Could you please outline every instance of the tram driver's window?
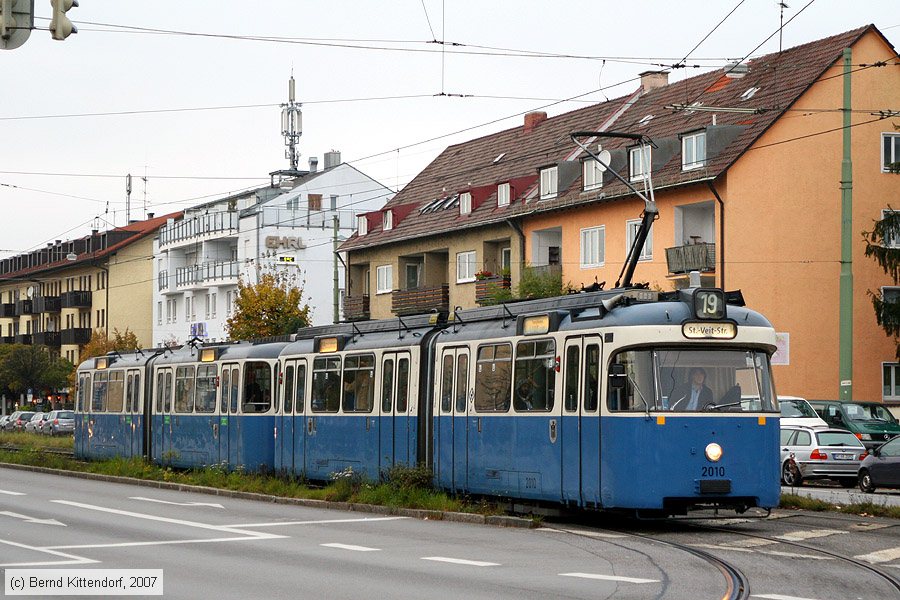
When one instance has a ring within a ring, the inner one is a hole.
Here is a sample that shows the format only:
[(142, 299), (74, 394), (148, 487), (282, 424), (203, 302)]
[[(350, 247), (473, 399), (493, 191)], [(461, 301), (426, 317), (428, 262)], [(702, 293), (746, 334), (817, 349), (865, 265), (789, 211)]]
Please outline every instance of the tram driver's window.
[(256, 413), (267, 412), (272, 404), (272, 384), (271, 365), (264, 362), (249, 362), (244, 365), (244, 394), (241, 409), (243, 413)]
[(613, 363), (624, 365), (626, 378), (624, 387), (616, 387), (608, 386), (607, 404), (610, 411), (642, 411), (655, 409), (655, 400), (656, 396), (654, 383), (652, 354), (647, 351), (629, 351), (620, 353), (614, 358)]

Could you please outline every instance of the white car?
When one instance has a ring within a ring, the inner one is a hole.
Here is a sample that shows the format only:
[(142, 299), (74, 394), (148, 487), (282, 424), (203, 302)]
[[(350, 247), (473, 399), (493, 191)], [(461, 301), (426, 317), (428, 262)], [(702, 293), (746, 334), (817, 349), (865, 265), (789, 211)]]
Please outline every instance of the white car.
[(808, 402), (803, 398), (791, 396), (778, 396), (778, 400), (780, 408), (780, 425), (815, 427), (828, 427), (828, 424), (819, 416)]

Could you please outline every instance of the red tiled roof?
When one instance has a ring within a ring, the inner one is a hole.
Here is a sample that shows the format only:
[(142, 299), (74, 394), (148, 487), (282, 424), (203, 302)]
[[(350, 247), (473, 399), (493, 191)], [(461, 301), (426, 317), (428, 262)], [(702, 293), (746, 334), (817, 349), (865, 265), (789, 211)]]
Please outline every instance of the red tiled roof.
[[(418, 206), (401, 224), (382, 232), (380, 223), (371, 223), (367, 236), (354, 235), (341, 246), (341, 250), (354, 250), (498, 223), (509, 218), (570, 207), (631, 194), (621, 182), (605, 178), (602, 191), (582, 192), (580, 176), (568, 189), (560, 189), (556, 199), (525, 201), (525, 195), (537, 185), (538, 169), (578, 155), (569, 134), (576, 131), (595, 131), (624, 108), (608, 130), (641, 133), (655, 140), (669, 140), (670, 150), (681, 134), (708, 128), (714, 118), (708, 111), (674, 111), (666, 106), (698, 102), (711, 107), (745, 107), (760, 110), (755, 114), (720, 112), (715, 115), (719, 131), (728, 131), (713, 155), (709, 152), (704, 169), (682, 171), (680, 143), (676, 152), (662, 153), (663, 165), (653, 161), (653, 183), (658, 188), (714, 179), (723, 173), (841, 56), (842, 51), (871, 30), (881, 36), (874, 24), (751, 60), (748, 73), (740, 78), (728, 78), (722, 69), (650, 90), (637, 98), (625, 97), (552, 117), (538, 123), (529, 134), (520, 126), (448, 147), (385, 206)], [(469, 215), (460, 216), (457, 204), (445, 209), (422, 211), (433, 200), (476, 189), (492, 191)], [(511, 206), (496, 206), (496, 184), (511, 182)], [(632, 142), (622, 139), (602, 138), (603, 148), (623, 155)], [(628, 160), (612, 161), (623, 177), (628, 178)], [(750, 98), (741, 98), (750, 88), (759, 88)], [(650, 114), (654, 118), (641, 123)]]

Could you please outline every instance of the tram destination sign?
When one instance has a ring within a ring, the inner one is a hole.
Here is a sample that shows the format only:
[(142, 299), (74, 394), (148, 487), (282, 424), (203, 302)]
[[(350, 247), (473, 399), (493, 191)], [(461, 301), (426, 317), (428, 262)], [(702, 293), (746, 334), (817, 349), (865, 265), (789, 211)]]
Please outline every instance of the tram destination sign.
[(737, 334), (737, 325), (732, 322), (707, 322), (685, 322), (682, 326), (682, 332), (685, 338), (692, 339), (733, 339)]

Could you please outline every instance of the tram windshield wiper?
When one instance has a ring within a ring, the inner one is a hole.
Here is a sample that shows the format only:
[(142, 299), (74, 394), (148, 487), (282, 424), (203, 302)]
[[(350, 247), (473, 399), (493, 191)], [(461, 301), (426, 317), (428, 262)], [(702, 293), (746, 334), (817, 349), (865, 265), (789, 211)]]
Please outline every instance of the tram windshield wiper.
[(631, 383), (633, 387), (638, 394), (645, 407), (646, 414), (649, 418), (650, 411), (650, 407), (639, 387), (631, 375), (627, 375), (628, 379)]
[(719, 404), (710, 403), (705, 406), (705, 410), (717, 410), (723, 408), (731, 407), (735, 406), (739, 406), (743, 403), (740, 401), (735, 402)]

